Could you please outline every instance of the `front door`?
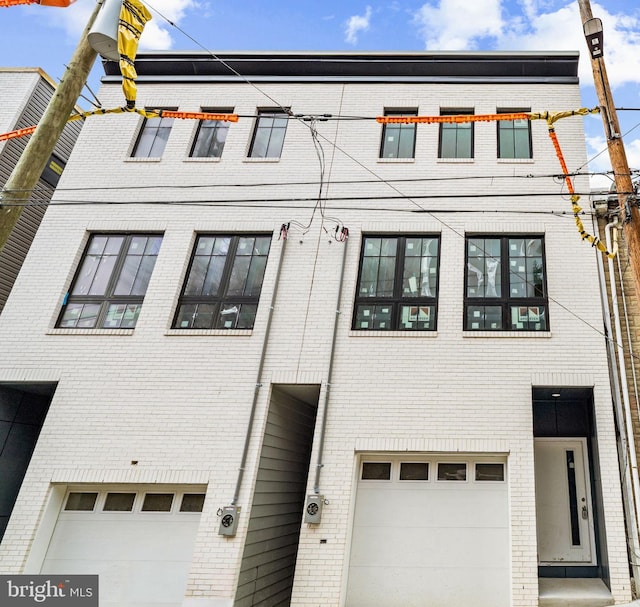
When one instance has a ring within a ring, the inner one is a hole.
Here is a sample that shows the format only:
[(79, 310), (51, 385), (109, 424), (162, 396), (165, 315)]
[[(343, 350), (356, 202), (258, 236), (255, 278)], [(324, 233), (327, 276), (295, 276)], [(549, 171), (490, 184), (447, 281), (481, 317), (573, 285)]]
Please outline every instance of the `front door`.
[(535, 473), (537, 524), (538, 556), (540, 565), (595, 565), (595, 554), (592, 509), (590, 495), (590, 482), (586, 439), (570, 439), (540, 438), (535, 440)]

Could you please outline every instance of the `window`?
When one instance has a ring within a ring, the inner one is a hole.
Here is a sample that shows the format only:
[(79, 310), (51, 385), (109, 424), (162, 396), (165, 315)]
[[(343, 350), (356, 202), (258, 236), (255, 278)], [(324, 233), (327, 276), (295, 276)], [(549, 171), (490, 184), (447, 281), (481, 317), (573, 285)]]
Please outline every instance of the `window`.
[[(439, 158), (451, 158), (470, 159), (474, 157), (473, 147), (474, 145), (473, 137), (474, 131), (473, 126), (473, 122), (464, 122), (458, 123), (453, 122), (449, 123), (440, 123)], [(443, 116), (462, 115), (471, 115), (474, 113), (472, 109), (453, 109), (449, 110), (441, 110), (440, 114)]]
[(182, 500), (180, 508), (180, 512), (202, 512), (205, 498), (205, 494), (184, 494)]
[(427, 481), (429, 477), (429, 462), (400, 462), (400, 481), (421, 480)]
[(103, 511), (110, 511), (127, 512), (132, 511), (134, 503), (136, 497), (136, 493), (107, 493), (106, 499), (103, 507)]
[(465, 330), (509, 330), (542, 331), (548, 330), (547, 302), (544, 261), (544, 237), (507, 236), (503, 237), (490, 237), (474, 236), (467, 238), (467, 263), (465, 293)]
[(132, 154), (133, 157), (146, 158), (160, 158), (164, 151), (173, 124), (174, 118), (168, 118), (156, 117), (154, 118), (145, 118), (137, 141)]
[(436, 329), (436, 308), (439, 250), (439, 237), (435, 236), (368, 236), (364, 238), (353, 322), (353, 328), (357, 330), (387, 330), (432, 331)]
[(64, 509), (67, 511), (93, 511), (98, 494), (97, 492), (70, 492)]
[(65, 302), (58, 325), (62, 328), (135, 328), (150, 278), (154, 268), (162, 239), (162, 235), (142, 234), (96, 234), (91, 236), (79, 269), (76, 274), (70, 291), (65, 298)]
[(143, 512), (171, 512), (174, 494), (170, 493), (157, 494), (147, 493), (145, 495), (141, 510)]
[(466, 463), (438, 463), (438, 481), (466, 481), (467, 477), (467, 468)]
[(253, 327), (257, 310), (271, 239), (270, 235), (199, 235), (197, 239), (187, 276), (178, 307), (174, 327), (181, 329), (249, 329)]
[(361, 478), (363, 480), (391, 480), (391, 463), (387, 462), (363, 462)]
[[(210, 158), (221, 158), (229, 127), (229, 123), (225, 121), (215, 120), (200, 120), (190, 155), (191, 157)], [(206, 109), (202, 111), (214, 113), (232, 113), (233, 109)]]
[[(532, 146), (530, 121), (526, 119), (518, 119), (516, 120), (501, 120), (497, 121), (498, 136), (498, 158), (505, 159), (528, 159), (532, 158)], [(498, 113), (506, 113), (527, 112), (531, 110), (500, 110), (499, 108)]]
[[(389, 123), (383, 126), (382, 139), (380, 153), (380, 158), (414, 158), (415, 152), (415, 146), (416, 124)], [(385, 116), (417, 116), (417, 109), (407, 109), (405, 110), (385, 110)]]
[(288, 115), (283, 112), (271, 110), (260, 110), (259, 109), (249, 153), (249, 157), (256, 158), (278, 158), (281, 156), (288, 120)]
[(475, 480), (481, 482), (485, 481), (490, 482), (501, 482), (505, 480), (504, 473), (504, 465), (500, 463), (475, 463)]

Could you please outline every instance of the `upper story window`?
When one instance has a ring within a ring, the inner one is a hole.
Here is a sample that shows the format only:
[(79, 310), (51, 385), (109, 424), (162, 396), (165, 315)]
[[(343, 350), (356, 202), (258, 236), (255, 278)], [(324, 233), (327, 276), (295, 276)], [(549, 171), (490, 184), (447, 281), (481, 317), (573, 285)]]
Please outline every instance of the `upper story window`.
[(387, 330), (432, 331), (436, 329), (436, 322), (439, 252), (439, 237), (431, 235), (409, 236), (365, 236), (363, 243), (353, 322), (353, 328), (357, 330)]
[[(380, 158), (415, 158), (415, 150), (416, 124), (390, 123), (383, 125), (381, 148), (380, 149)], [(385, 110), (384, 116), (417, 116), (417, 109), (404, 109)]]
[[(440, 123), (439, 157), (443, 159), (448, 158), (470, 159), (474, 157), (474, 122), (452, 122), (450, 123)], [(473, 109), (442, 109), (440, 113), (442, 116), (465, 115), (471, 115), (474, 113)]]
[(157, 234), (94, 234), (90, 238), (81, 263), (65, 301), (58, 324), (62, 328), (133, 328), (136, 324), (162, 241), (162, 236)]
[(174, 120), (173, 118), (153, 117), (155, 118), (145, 118), (133, 151), (132, 157), (147, 158), (160, 158), (164, 152)]
[(546, 286), (544, 252), (544, 240), (542, 236), (473, 236), (467, 238), (465, 300), (465, 317), (464, 326), (466, 330), (489, 330), (548, 331), (548, 304)]
[(258, 114), (249, 153), (249, 157), (256, 158), (279, 158), (281, 155), (288, 122), (288, 115), (282, 111), (274, 110), (258, 110)]
[[(514, 120), (501, 120), (497, 121), (498, 136), (498, 158), (505, 159), (528, 159), (532, 158), (531, 122), (525, 119), (518, 119)], [(498, 113), (505, 113), (528, 112), (531, 109), (498, 109)]]
[[(208, 158), (221, 158), (229, 128), (229, 123), (225, 121), (213, 120), (201, 120), (198, 125), (196, 134), (190, 155), (191, 157)], [(233, 112), (232, 109), (202, 109), (206, 112), (224, 114)]]
[(204, 234), (198, 236), (184, 286), (182, 291), (174, 323), (174, 328), (183, 329), (250, 329), (254, 326), (271, 240), (271, 235), (216, 235)]

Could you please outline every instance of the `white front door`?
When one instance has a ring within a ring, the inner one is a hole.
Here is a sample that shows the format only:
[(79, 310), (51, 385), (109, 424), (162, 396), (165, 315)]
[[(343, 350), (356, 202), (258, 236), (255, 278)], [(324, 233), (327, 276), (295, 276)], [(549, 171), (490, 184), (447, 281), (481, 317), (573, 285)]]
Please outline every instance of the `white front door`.
[(590, 565), (595, 564), (594, 536), (586, 439), (577, 438), (571, 439), (540, 438), (535, 440), (535, 474), (537, 521), (538, 559), (541, 565)]

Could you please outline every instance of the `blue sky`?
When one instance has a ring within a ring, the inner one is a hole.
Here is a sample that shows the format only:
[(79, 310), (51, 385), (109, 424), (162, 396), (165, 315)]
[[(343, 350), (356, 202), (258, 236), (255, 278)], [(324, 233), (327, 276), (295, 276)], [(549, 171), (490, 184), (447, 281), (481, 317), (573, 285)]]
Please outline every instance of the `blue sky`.
[[(583, 105), (596, 106), (597, 102), (576, 2), (567, 0), (338, 0), (311, 1), (269, 0), (149, 0), (148, 4), (154, 16), (144, 33), (140, 48), (159, 50), (197, 48), (195, 44), (152, 9), (156, 10), (206, 47), (215, 50), (479, 50), (580, 50)], [(0, 8), (0, 66), (40, 66), (55, 79), (60, 79), (94, 4), (93, 0), (78, 0), (70, 8), (63, 9), (34, 6)], [(617, 107), (640, 108), (640, 4), (626, 0), (591, 0), (593, 14), (603, 20), (605, 31), (605, 59)], [(623, 131), (630, 165), (640, 170), (640, 125), (640, 111), (619, 112)], [(600, 116), (586, 118), (588, 152), (591, 158), (606, 147)], [(89, 80), (92, 90), (97, 90), (102, 69), (98, 62)], [(607, 155), (603, 154), (590, 165), (593, 171), (607, 170)]]

